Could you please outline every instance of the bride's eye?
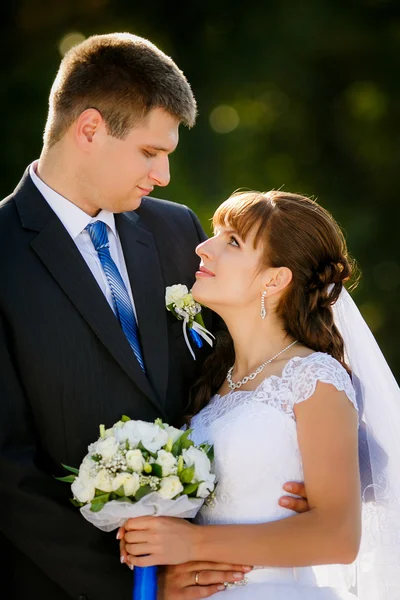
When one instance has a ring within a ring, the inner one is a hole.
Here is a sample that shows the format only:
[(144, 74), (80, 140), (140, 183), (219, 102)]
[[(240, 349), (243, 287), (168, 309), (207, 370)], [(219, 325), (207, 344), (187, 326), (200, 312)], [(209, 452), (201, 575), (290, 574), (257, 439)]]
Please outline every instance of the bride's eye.
[(230, 238), (229, 245), (236, 246), (236, 247), (240, 247), (238, 242), (236, 238), (234, 236), (230, 236)]

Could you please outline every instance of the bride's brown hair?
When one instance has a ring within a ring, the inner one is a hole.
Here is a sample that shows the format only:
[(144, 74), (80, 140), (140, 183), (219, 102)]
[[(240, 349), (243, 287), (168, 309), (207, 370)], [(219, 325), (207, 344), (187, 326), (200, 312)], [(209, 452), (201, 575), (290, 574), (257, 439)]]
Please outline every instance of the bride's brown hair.
[[(260, 269), (285, 266), (292, 271), (292, 281), (287, 287), (278, 304), (277, 311), (287, 334), (312, 350), (329, 354), (337, 360), (349, 371), (345, 361), (343, 340), (334, 322), (332, 308), (339, 296), (344, 283), (351, 278), (354, 262), (350, 259), (342, 231), (330, 213), (311, 199), (301, 195), (278, 191), (271, 191), (267, 193), (253, 192), (236, 192), (216, 210), (213, 219), (214, 228), (230, 225), (245, 242), (250, 231), (255, 231), (254, 246), (262, 245), (263, 251)], [(200, 411), (221, 386), (228, 370), (234, 361), (233, 343), (228, 331), (218, 333), (215, 349), (204, 363), (201, 376), (192, 389), (189, 411), (192, 416)]]

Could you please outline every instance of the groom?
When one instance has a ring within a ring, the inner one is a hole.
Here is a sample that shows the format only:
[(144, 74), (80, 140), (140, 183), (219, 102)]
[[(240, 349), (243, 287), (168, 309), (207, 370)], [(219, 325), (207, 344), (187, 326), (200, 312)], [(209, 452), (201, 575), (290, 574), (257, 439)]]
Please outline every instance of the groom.
[[(172, 60), (149, 42), (127, 33), (91, 37), (65, 55), (52, 88), (41, 159), (29, 166), (14, 192), (0, 204), (0, 482), (0, 547), (6, 548), (9, 600), (21, 600), (33, 595), (42, 600), (101, 600), (130, 597), (131, 572), (119, 564), (117, 540), (93, 527), (69, 504), (70, 488), (53, 477), (62, 474), (61, 463), (78, 466), (102, 423), (110, 425), (123, 415), (151, 421), (160, 416), (169, 423), (177, 422), (185, 410), (189, 390), (207, 350), (196, 350), (196, 363), (186, 347), (181, 325), (164, 307), (165, 286), (181, 283), (191, 287), (198, 262), (193, 248), (206, 238), (197, 218), (187, 207), (147, 197), (155, 186), (166, 186), (169, 181), (168, 155), (177, 147), (179, 123), (192, 127), (196, 114), (196, 104), (187, 80)], [(181, 577), (165, 578), (165, 598), (184, 598), (188, 588)], [(233, 576), (225, 566), (196, 565), (196, 571), (205, 571), (204, 585), (213, 577), (223, 581)], [(193, 589), (192, 598), (205, 597), (211, 589), (202, 584)], [(213, 329), (213, 316), (204, 310), (206, 327)]]

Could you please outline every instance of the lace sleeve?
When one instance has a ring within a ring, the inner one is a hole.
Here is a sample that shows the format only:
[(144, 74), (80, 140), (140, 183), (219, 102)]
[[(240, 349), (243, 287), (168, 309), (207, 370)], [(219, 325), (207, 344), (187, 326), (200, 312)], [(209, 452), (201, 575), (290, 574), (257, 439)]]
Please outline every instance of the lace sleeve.
[(315, 353), (298, 362), (296, 366), (293, 381), (293, 404), (297, 404), (306, 400), (314, 394), (316, 387), (318, 381), (325, 383), (332, 384), (338, 391), (344, 391), (349, 400), (358, 411), (355, 391), (349, 375), (342, 365), (335, 359), (328, 354), (320, 353)]

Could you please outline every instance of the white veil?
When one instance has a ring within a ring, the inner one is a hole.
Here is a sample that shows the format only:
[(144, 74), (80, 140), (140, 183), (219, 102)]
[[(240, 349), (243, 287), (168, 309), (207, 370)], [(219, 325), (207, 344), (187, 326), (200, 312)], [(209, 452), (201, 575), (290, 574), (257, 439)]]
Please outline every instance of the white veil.
[(352, 573), (352, 589), (359, 600), (400, 600), (400, 389), (375, 339), (348, 292), (344, 288), (333, 309), (335, 322), (344, 340), (346, 360), (351, 369), (360, 413), (359, 447), (363, 508), (362, 515), (363, 519), (362, 538), (358, 559), (352, 568), (344, 568), (343, 572)]

